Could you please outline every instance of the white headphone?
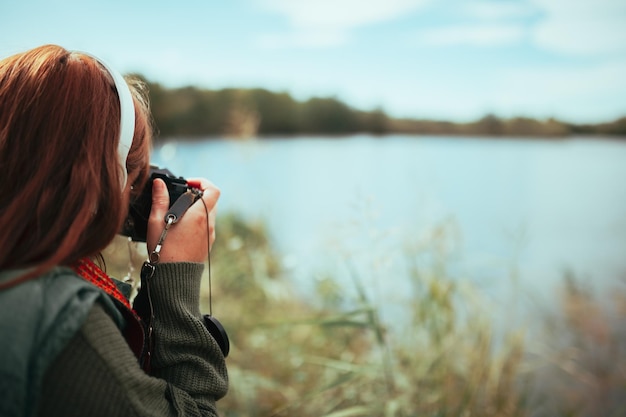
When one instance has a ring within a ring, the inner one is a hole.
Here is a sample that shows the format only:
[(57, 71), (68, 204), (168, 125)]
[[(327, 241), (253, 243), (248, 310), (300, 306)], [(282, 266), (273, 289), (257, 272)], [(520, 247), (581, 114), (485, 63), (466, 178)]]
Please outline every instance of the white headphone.
[(79, 53), (90, 57), (94, 59), (102, 65), (112, 77), (118, 94), (120, 105), (120, 127), (118, 149), (118, 161), (121, 166), (123, 175), (122, 178), (122, 190), (126, 186), (127, 178), (126, 162), (131, 145), (133, 141), (135, 126), (135, 111), (133, 98), (129, 87), (122, 75), (103, 60), (88, 53), (81, 52)]

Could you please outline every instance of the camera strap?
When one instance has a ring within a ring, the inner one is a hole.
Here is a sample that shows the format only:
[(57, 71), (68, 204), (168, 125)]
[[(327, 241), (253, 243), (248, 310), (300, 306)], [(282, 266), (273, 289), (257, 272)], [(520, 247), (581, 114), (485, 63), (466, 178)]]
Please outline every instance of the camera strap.
[[(193, 188), (182, 195), (178, 199), (171, 207), (164, 218), (165, 226), (155, 248), (150, 255), (148, 261), (144, 262), (140, 272), (142, 289), (135, 302), (135, 307), (141, 308), (145, 324), (146, 348), (143, 364), (144, 369), (149, 371), (151, 356), (154, 347), (153, 324), (154, 313), (150, 290), (150, 282), (155, 273), (159, 258), (161, 249), (169, 228), (179, 220), (194, 202), (202, 198), (202, 191)], [(223, 326), (212, 314), (211, 298), (211, 260), (209, 251), (208, 258), (209, 296), (209, 307), (210, 313), (203, 315), (204, 324), (207, 329), (218, 345), (224, 357), (228, 356), (230, 348), (229, 338)], [(207, 241), (209, 238), (208, 209), (204, 201), (200, 200), (204, 205), (207, 217)]]
[(145, 291), (146, 296), (143, 301), (147, 301), (147, 305), (143, 302), (142, 309), (148, 308), (142, 315), (144, 319), (146, 330), (146, 341), (147, 349), (145, 353), (144, 364), (144, 369), (149, 370), (151, 355), (154, 345), (153, 329), (154, 313), (152, 299), (150, 289), (150, 282), (156, 270), (156, 266), (159, 262), (161, 249), (169, 229), (172, 225), (179, 221), (188, 209), (203, 195), (202, 191), (195, 189), (191, 189), (180, 196), (169, 209), (164, 218), (165, 224), (164, 228), (153, 251), (149, 254), (149, 259), (143, 263), (140, 274), (141, 278), (141, 286)]
[(169, 229), (173, 224), (177, 223), (184, 214), (198, 199), (202, 197), (202, 191), (195, 189), (191, 189), (181, 195), (169, 209), (164, 218), (165, 226), (154, 249), (150, 254), (149, 259), (149, 263), (155, 265), (159, 262), (162, 245)]

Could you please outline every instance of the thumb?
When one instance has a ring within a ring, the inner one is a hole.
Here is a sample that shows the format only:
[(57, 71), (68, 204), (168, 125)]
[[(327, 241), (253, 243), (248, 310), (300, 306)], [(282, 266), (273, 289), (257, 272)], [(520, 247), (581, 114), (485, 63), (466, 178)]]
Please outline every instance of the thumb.
[(151, 221), (153, 217), (157, 217), (162, 220), (166, 213), (169, 208), (169, 193), (165, 184), (163, 180), (158, 178), (153, 181), (152, 190), (152, 198)]
[(147, 234), (147, 247), (149, 252), (154, 249), (164, 226), (164, 218), (169, 208), (169, 193), (165, 184), (162, 179), (154, 179), (152, 186), (152, 204), (150, 214), (148, 221)]

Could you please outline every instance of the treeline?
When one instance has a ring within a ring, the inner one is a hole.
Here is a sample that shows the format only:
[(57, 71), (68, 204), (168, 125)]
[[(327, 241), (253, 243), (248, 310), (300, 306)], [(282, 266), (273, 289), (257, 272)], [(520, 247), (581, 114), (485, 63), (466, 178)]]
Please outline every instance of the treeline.
[(583, 125), (568, 123), (554, 119), (540, 120), (523, 117), (505, 119), (490, 114), (474, 122), (460, 123), (446, 121), (392, 118), (381, 109), (366, 111), (355, 109), (334, 98), (312, 98), (305, 101), (298, 101), (285, 92), (273, 92), (263, 89), (239, 89), (229, 88), (217, 90), (202, 89), (195, 87), (168, 89), (159, 84), (144, 80), (148, 85), (153, 114), (158, 131), (157, 138), (178, 137), (194, 138), (219, 137), (247, 137), (269, 135), (342, 135), (360, 133), (368, 133), (377, 135), (398, 134), (513, 136), (560, 137), (577, 134), (598, 135), (626, 135), (626, 117), (607, 124)]

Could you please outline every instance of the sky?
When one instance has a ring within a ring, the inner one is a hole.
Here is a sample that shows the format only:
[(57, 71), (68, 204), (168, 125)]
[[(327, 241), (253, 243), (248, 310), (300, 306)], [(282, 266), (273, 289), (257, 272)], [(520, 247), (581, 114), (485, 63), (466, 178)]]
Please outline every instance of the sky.
[(135, 72), (168, 87), (193, 86), (214, 89), (229, 87), (260, 88), (289, 93), (299, 101), (314, 97), (334, 97), (360, 110), (382, 109), (391, 116), (459, 121), (473, 121), (487, 114), (508, 117), (556, 118), (577, 123), (608, 122), (626, 115), (626, 0), (209, 0), (150, 1), (144, 0), (0, 0), (0, 59), (42, 44), (52, 43), (98, 55), (124, 73)]

